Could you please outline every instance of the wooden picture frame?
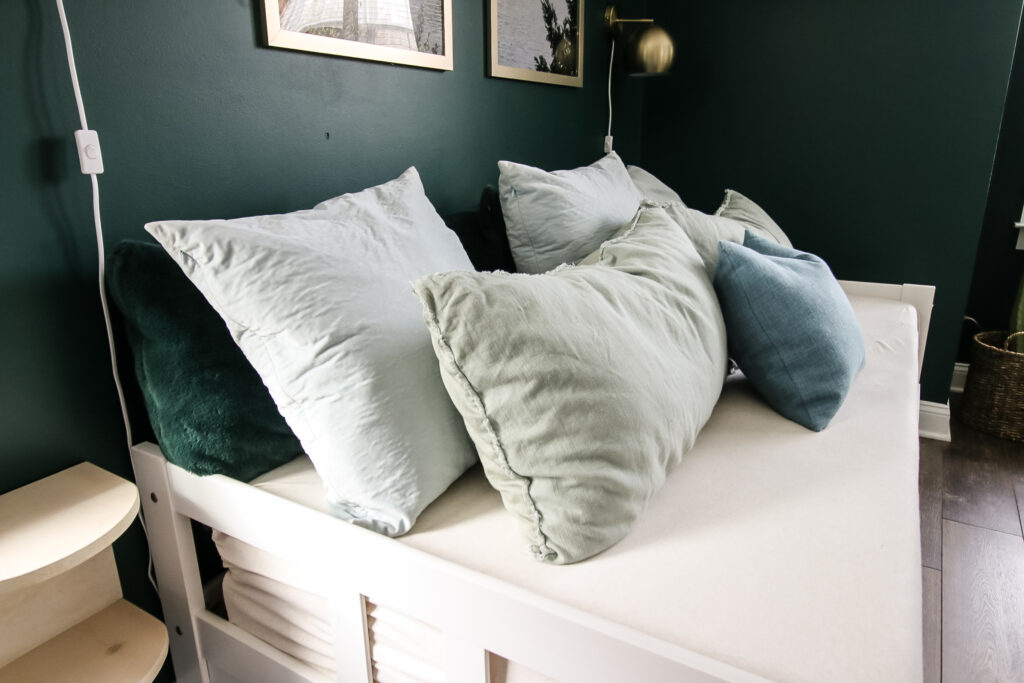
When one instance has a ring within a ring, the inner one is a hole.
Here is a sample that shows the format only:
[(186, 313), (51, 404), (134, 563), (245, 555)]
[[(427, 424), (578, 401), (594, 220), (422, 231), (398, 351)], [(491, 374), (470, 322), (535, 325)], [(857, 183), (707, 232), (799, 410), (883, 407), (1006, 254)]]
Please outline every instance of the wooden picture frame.
[[(584, 0), (490, 0), (489, 23), (489, 76), (575, 87), (583, 87), (583, 34)], [(552, 35), (562, 34), (561, 41), (552, 44)]]
[(442, 70), (453, 70), (452, 0), (262, 0), (267, 46), (327, 54)]

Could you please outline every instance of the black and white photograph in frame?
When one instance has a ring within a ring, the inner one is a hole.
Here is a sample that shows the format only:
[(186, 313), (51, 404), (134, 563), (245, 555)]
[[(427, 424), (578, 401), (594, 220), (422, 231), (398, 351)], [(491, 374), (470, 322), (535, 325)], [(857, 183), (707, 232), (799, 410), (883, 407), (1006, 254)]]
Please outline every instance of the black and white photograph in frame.
[(451, 15), (451, 0), (263, 0), (267, 46), (445, 70), (453, 69)]
[(490, 0), (489, 25), (489, 76), (579, 87), (583, 86), (583, 37), (582, 32), (583, 0)]

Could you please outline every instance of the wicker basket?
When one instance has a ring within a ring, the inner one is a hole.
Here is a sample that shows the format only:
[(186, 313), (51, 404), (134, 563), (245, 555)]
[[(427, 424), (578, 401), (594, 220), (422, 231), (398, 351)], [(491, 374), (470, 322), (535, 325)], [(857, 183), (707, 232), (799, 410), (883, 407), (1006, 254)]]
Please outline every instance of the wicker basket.
[(991, 331), (977, 333), (973, 339), (970, 367), (963, 396), (961, 420), (969, 426), (996, 436), (1017, 441), (1024, 441), (1024, 354), (1008, 350), (1012, 339), (1021, 336), (1024, 332), (1010, 333)]

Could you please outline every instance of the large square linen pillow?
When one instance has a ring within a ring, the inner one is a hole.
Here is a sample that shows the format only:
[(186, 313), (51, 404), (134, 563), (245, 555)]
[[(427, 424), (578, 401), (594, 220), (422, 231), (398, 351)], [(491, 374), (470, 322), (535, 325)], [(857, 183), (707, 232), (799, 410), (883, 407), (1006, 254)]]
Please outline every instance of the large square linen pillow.
[(326, 485), (328, 498), (339, 517), (392, 536), (407, 532), (420, 512), (477, 458), (459, 416), (446, 395), (416, 298), (409, 293), (409, 282), (433, 272), (473, 268), (455, 234), (447, 229), (426, 197), (416, 169), (409, 169), (395, 180), (373, 188), (328, 200), (305, 212), (230, 220), (155, 222), (145, 227), (164, 246), (227, 324), (232, 335), (262, 379)]
[(134, 369), (153, 432), (167, 460), (191, 472), (202, 475), (223, 474), (246, 482), (302, 454), (301, 446), (283, 418), (255, 370), (232, 339), (225, 324), (167, 253), (159, 245), (127, 240), (116, 247), (107, 263), (106, 280), (112, 299), (121, 314), (134, 362)]
[(499, 194), (509, 242), (517, 271), (525, 273), (544, 273), (564, 263), (574, 263), (585, 257), (632, 219), (643, 198), (618, 155), (613, 152), (587, 167), (549, 172), (530, 166), (507, 161), (499, 161)]
[(543, 275), (453, 272), (428, 276), (415, 283), (448, 392), (462, 415), (482, 460), (485, 473), (517, 520), (535, 558), (558, 565), (583, 560), (611, 546), (628, 532), (671, 470), (683, 456), (710, 415), (720, 393), (726, 370), (725, 330), (713, 287), (692, 244), (661, 208), (644, 207), (622, 232), (577, 266), (567, 266)]
[(714, 283), (725, 319), (730, 354), (755, 388), (778, 413), (812, 430), (820, 431), (826, 427), (841, 407), (856, 375), (866, 362), (862, 332), (848, 299), (824, 261), (817, 256), (788, 248), (748, 231), (742, 245), (723, 240)]
[(627, 170), (631, 179), (643, 198), (649, 202), (662, 204), (667, 203), (675, 203), (685, 206), (680, 196), (670, 187), (654, 175), (642, 168), (634, 165), (628, 165)]

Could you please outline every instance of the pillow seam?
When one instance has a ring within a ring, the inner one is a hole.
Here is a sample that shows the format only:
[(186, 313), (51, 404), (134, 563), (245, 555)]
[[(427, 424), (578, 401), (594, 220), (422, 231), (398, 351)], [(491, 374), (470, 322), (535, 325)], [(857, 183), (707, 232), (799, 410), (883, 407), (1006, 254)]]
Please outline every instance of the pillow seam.
[(629, 229), (623, 233), (602, 242), (599, 248), (597, 263), (603, 263), (605, 256), (605, 250), (630, 236), (636, 231), (641, 215), (649, 208), (641, 204), (631, 220)]
[(728, 208), (731, 202), (734, 191), (730, 189), (725, 189), (725, 195), (721, 204), (716, 211), (714, 215), (717, 216), (724, 216), (724, 212), (729, 209)]
[(507, 454), (493, 426), (493, 422), (485, 408), (481, 395), (466, 375), (455, 357), (454, 352), (447, 340), (433, 311), (427, 309), (426, 322), (433, 333), (439, 347), (443, 349), (446, 358), (455, 369), (459, 382), (472, 398), (484, 419), (485, 429), (492, 446), (500, 456), (499, 463), (505, 471), (522, 484), (525, 500), (528, 501), (533, 518), (534, 526), (540, 538), (537, 554), (546, 559), (558, 556), (548, 545), (548, 538), (542, 528), (542, 517), (530, 492), (531, 479), (515, 471), (508, 462)]

